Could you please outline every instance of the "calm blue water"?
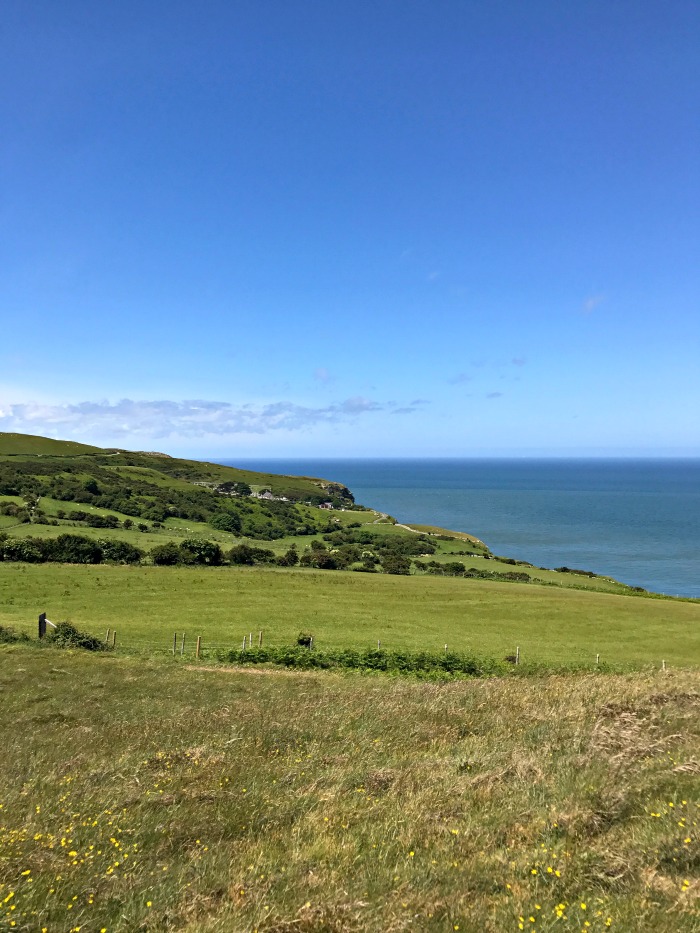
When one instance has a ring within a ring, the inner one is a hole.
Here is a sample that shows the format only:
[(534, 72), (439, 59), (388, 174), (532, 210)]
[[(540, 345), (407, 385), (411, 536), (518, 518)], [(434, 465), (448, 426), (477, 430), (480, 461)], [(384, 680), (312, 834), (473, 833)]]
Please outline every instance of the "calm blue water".
[(612, 576), (629, 584), (664, 593), (700, 597), (700, 460), (396, 460), (301, 460), (263, 459), (222, 462), (250, 469), (294, 475), (317, 476), (345, 483), (358, 502), (389, 513), (401, 521), (431, 524), (474, 534), (486, 542), (494, 553), (526, 560), (545, 568), (564, 565)]

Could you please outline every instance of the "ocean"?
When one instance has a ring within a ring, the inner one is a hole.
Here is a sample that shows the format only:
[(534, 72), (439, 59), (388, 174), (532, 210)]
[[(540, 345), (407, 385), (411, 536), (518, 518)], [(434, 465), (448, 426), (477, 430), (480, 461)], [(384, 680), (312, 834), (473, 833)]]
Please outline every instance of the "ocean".
[(573, 459), (569, 460), (499, 459), (249, 459), (218, 461), (259, 471), (320, 477), (344, 483), (351, 489), (357, 502), (388, 513), (400, 521), (436, 525), (477, 535), (498, 555), (522, 559), (542, 567), (568, 566), (614, 577), (626, 583), (666, 594), (700, 597), (700, 459)]

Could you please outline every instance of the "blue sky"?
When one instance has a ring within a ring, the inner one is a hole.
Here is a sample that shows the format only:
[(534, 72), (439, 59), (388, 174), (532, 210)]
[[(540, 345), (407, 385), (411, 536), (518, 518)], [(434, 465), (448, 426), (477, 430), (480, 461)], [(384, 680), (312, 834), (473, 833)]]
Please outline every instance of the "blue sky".
[(0, 42), (0, 178), (0, 429), (197, 456), (441, 456), (614, 453), (700, 454), (700, 18), (695, 1), (359, 0), (351, 5), (307, 0), (168, 1), (6, 0)]

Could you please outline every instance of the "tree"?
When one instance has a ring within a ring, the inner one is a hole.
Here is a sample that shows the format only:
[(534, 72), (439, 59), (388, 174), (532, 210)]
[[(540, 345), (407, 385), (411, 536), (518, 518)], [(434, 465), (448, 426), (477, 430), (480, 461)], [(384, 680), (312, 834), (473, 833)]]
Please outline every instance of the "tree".
[(231, 512), (218, 512), (209, 521), (210, 526), (216, 529), (234, 534), (238, 534), (241, 530), (241, 520), (238, 514)]
[(242, 544), (232, 548), (228, 553), (228, 559), (231, 564), (240, 565), (254, 565), (254, 561), (253, 550), (249, 545)]
[(181, 555), (179, 548), (174, 542), (169, 542), (165, 544), (157, 546), (151, 550), (150, 554), (154, 565), (163, 566), (172, 566), (180, 563)]
[(399, 575), (408, 575), (410, 571), (410, 560), (404, 556), (398, 555), (387, 555), (382, 558), (382, 568), (385, 573)]
[(98, 564), (102, 562), (103, 556), (102, 549), (96, 541), (81, 535), (71, 534), (61, 534), (52, 543), (49, 559), (61, 562), (71, 563)]
[(192, 564), (201, 564), (215, 566), (220, 566), (223, 562), (223, 552), (217, 543), (198, 539), (186, 539), (181, 542), (179, 547), (183, 563)]

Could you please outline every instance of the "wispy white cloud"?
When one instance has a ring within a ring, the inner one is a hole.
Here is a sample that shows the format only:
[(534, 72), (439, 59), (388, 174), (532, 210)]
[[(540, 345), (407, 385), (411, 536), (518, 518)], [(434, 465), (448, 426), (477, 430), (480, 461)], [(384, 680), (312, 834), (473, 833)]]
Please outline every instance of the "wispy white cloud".
[(493, 391), (495, 392), (490, 392), (486, 394), (486, 398), (489, 399), (494, 399), (499, 398), (503, 396), (503, 393), (499, 391)]
[(305, 430), (317, 425), (350, 421), (368, 413), (381, 411), (386, 407), (374, 400), (359, 396), (321, 407), (306, 406), (287, 401), (264, 404), (246, 404), (234, 405), (226, 402), (202, 400), (171, 401), (167, 400), (142, 401), (123, 399), (115, 403), (87, 401), (75, 404), (56, 404), (30, 403), (0, 404), (0, 430), (52, 435), (106, 437), (139, 436), (155, 438), (178, 437), (202, 437), (207, 435), (260, 434), (281, 430)]
[(333, 377), (330, 372), (326, 367), (318, 367), (314, 372), (314, 379), (322, 383), (326, 384), (333, 381)]
[(525, 357), (514, 357), (511, 361), (512, 366), (521, 367), (525, 365), (527, 361)]
[(461, 372), (447, 379), (448, 384), (453, 385), (458, 385), (466, 383), (472, 380), (473, 378), (469, 373)]

